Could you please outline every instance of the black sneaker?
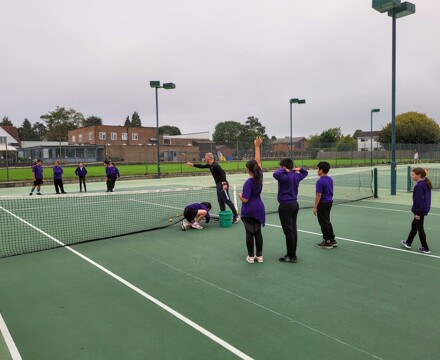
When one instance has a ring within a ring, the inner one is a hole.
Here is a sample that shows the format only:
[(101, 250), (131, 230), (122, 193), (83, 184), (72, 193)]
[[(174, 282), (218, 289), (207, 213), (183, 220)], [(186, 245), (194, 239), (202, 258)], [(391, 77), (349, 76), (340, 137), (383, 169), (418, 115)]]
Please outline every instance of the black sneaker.
[(337, 243), (336, 240), (332, 239), (331, 242), (331, 243), (333, 247), (337, 247)]
[(419, 247), (418, 250), (420, 253), (427, 254), (431, 254), (431, 251), (428, 249), (423, 247)]
[(287, 255), (283, 255), (285, 256), (279, 258), (279, 261), (285, 263), (297, 263), (298, 261), (298, 260), (297, 256), (295, 256), (291, 257), (286, 254)]
[(408, 243), (407, 240), (402, 240), (401, 242), (403, 246), (407, 249), (411, 249), (411, 244)]
[(32, 196), (33, 195), (32, 191), (30, 194), (29, 192), (29, 196)]
[(43, 194), (38, 192), (37, 195), (43, 195)]
[(317, 247), (322, 248), (328, 249), (332, 249), (333, 247), (332, 243), (329, 240), (328, 242), (324, 240), (320, 243), (316, 244)]

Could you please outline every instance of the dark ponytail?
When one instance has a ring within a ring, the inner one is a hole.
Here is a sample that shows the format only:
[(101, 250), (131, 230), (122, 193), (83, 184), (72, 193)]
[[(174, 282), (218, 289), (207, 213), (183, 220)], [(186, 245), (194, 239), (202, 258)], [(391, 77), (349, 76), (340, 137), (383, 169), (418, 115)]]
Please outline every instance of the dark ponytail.
[(246, 163), (246, 167), (253, 176), (253, 178), (256, 184), (261, 184), (262, 180), (262, 171), (257, 161), (255, 160), (250, 160)]

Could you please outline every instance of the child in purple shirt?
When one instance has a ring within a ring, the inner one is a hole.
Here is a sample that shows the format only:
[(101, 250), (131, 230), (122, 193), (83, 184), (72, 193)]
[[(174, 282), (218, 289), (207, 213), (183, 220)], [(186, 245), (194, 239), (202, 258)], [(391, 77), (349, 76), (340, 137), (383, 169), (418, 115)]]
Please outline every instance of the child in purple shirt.
[(185, 231), (188, 228), (192, 228), (200, 230), (204, 228), (198, 223), (205, 218), (206, 223), (209, 223), (210, 217), (209, 211), (211, 210), (211, 203), (207, 202), (203, 202), (201, 203), (194, 203), (189, 205), (185, 207), (184, 212), (184, 218), (181, 223), (181, 229)]
[(418, 167), (412, 170), (411, 176), (413, 181), (417, 182), (413, 190), (413, 202), (412, 211), (414, 215), (410, 232), (406, 240), (402, 240), (401, 242), (405, 248), (410, 249), (413, 241), (418, 231), (421, 246), (418, 251), (425, 254), (430, 254), (431, 252), (427, 243), (424, 228), (424, 217), (428, 215), (431, 205), (431, 195), (432, 183), (426, 176), (427, 174), (425, 169)]
[(313, 213), (317, 217), (323, 236), (323, 241), (315, 245), (320, 248), (331, 249), (337, 246), (337, 242), (336, 242), (332, 224), (330, 220), (330, 214), (333, 202), (333, 179), (327, 175), (330, 169), (330, 164), (324, 161), (317, 164), (317, 173), (319, 177), (316, 183), (316, 192), (314, 204)]
[(58, 161), (56, 161), (54, 162), (53, 173), (53, 177), (56, 194), (59, 194), (61, 189), (61, 193), (64, 194), (65, 194), (62, 178), (63, 170)]
[(297, 200), (298, 194), (299, 183), (308, 175), (308, 171), (304, 168), (293, 168), (293, 161), (289, 157), (280, 161), (280, 168), (273, 173), (273, 177), (278, 181), (278, 198), (279, 206), (278, 211), (281, 224), (285, 237), (286, 246), (287, 250), (287, 254), (279, 258), (279, 262), (290, 263), (297, 263), (298, 259), (296, 254), (297, 244), (297, 218), (299, 207)]
[(84, 190), (86, 193), (86, 185), (85, 178), (87, 174), (87, 170), (83, 163), (81, 161), (75, 171), (75, 175), (77, 175), (79, 179), (80, 191), (81, 193), (82, 191), (82, 185), (84, 186)]
[(29, 194), (29, 195), (33, 195), (35, 188), (37, 188), (37, 195), (42, 195), (40, 191), (41, 190), (41, 186), (43, 183), (44, 178), (43, 175), (42, 161), (39, 159), (37, 159), (36, 163), (32, 168), (33, 185)]
[(263, 247), (263, 238), (261, 229), (265, 224), (265, 209), (264, 204), (261, 198), (261, 194), (263, 185), (263, 176), (260, 158), (260, 146), (262, 142), (262, 137), (257, 137), (254, 142), (255, 148), (255, 160), (249, 160), (246, 164), (246, 171), (249, 177), (243, 186), (243, 192), (239, 192), (239, 197), (242, 202), (241, 217), (245, 228), (246, 236), (246, 243), (248, 254), (245, 260), (249, 263), (257, 262), (263, 263), (263, 257), (262, 253)]

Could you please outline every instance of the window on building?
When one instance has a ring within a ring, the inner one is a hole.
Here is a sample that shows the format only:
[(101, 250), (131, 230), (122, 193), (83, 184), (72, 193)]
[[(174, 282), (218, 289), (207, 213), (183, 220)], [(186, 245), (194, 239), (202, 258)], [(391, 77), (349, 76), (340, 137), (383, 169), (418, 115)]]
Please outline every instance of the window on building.
[(99, 132), (99, 139), (102, 140), (106, 140), (106, 133), (104, 132)]
[(171, 145), (171, 139), (164, 139), (163, 142), (164, 140), (164, 145)]
[(132, 140), (136, 140), (137, 142), (138, 138), (138, 133), (132, 133)]
[(75, 143), (76, 141), (76, 136), (74, 135), (72, 135), (72, 143)]
[(93, 140), (93, 132), (89, 132), (88, 135), (88, 140)]
[(124, 140), (128, 140), (128, 134), (126, 133), (121, 133), (121, 139)]
[(111, 140), (117, 140), (117, 133), (115, 132), (111, 132)]
[(82, 143), (82, 134), (78, 134), (78, 142), (81, 143)]

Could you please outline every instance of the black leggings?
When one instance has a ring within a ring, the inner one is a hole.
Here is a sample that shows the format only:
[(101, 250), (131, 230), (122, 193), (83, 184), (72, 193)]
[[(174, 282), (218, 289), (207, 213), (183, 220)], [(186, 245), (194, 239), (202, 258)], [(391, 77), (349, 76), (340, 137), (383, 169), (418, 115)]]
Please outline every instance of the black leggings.
[(424, 216), (420, 216), (420, 219), (418, 220), (414, 218), (411, 225), (411, 229), (409, 235), (408, 234), (407, 244), (410, 245), (412, 244), (413, 240), (417, 234), (417, 232), (418, 232), (421, 245), (426, 249), (429, 250), (429, 248), (426, 239), (426, 235), (424, 229)]
[(256, 249), (256, 256), (262, 256), (263, 244), (263, 238), (261, 228), (261, 223), (253, 218), (242, 218), (246, 233), (246, 244), (249, 256), (254, 256), (254, 244)]
[(82, 191), (82, 184), (84, 187), (84, 191), (86, 191), (86, 187), (85, 178), (84, 176), (79, 176), (79, 179), (80, 191)]

